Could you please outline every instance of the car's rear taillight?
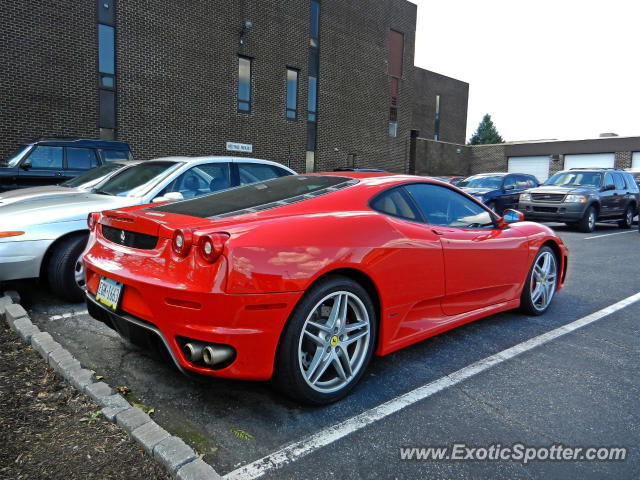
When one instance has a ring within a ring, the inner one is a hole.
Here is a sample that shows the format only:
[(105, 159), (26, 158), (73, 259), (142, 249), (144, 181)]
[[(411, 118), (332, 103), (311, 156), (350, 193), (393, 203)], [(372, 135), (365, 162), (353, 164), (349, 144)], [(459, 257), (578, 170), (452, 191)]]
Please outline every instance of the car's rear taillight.
[(213, 263), (220, 257), (223, 252), (225, 243), (228, 239), (229, 235), (225, 233), (214, 233), (212, 234), (202, 236), (199, 241), (199, 248), (202, 256), (208, 263)]
[(191, 229), (185, 228), (187, 229), (178, 229), (174, 231), (172, 239), (172, 247), (175, 253), (180, 256), (185, 257), (188, 255), (193, 240), (192, 233)]
[(95, 230), (96, 226), (99, 221), (100, 217), (100, 213), (98, 212), (93, 212), (89, 214), (87, 218), (87, 224), (90, 231), (92, 232)]

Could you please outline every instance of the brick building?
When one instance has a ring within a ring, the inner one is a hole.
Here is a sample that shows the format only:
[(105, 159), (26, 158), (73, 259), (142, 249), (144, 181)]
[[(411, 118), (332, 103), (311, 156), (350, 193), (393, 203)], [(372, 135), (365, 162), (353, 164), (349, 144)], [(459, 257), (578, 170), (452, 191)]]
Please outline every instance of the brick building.
[[(3, 53), (0, 72), (0, 158), (5, 158), (25, 141), (42, 136), (60, 135), (118, 139), (129, 142), (136, 158), (143, 159), (167, 155), (236, 154), (279, 161), (301, 172), (329, 170), (346, 166), (373, 166), (399, 172), (409, 171), (411, 130), (446, 143), (465, 143), (468, 84), (417, 68), (413, 65), (417, 6), (405, 0), (263, 0), (259, 2), (207, 0), (159, 1), (108, 0), (73, 2), (34, 1), (26, 2), (9, 1), (3, 7), (0, 49)], [(239, 153), (228, 149), (252, 150)]]

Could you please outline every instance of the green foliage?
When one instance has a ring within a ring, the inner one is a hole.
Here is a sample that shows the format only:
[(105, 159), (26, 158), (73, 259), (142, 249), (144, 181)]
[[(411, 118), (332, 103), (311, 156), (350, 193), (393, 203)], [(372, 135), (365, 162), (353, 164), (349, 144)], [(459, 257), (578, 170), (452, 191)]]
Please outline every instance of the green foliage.
[(489, 114), (485, 114), (476, 131), (468, 142), (471, 145), (496, 144), (505, 142), (499, 134), (494, 124), (493, 123)]

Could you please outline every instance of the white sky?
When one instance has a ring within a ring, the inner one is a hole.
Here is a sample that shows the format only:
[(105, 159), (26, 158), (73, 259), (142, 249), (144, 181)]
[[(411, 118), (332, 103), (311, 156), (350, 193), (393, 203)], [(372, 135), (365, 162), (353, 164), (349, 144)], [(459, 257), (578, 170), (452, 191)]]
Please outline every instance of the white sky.
[(575, 139), (594, 138), (605, 132), (614, 132), (621, 136), (640, 136), (640, 0), (410, 0), (418, 6), (415, 65), (469, 83), (469, 98), (466, 141), (472, 135), (485, 113), (489, 113), (501, 136), (507, 141), (543, 139)]

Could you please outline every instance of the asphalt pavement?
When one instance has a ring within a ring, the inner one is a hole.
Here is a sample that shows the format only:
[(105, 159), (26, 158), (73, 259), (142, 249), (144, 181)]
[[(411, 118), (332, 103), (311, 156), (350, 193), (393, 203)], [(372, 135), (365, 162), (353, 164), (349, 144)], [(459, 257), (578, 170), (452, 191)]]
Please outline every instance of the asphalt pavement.
[[(593, 234), (583, 234), (556, 224), (555, 228), (570, 249), (569, 271), (565, 287), (558, 293), (546, 315), (530, 318), (516, 311), (499, 314), (468, 324), (387, 356), (374, 359), (360, 385), (345, 400), (322, 408), (303, 407), (277, 394), (268, 383), (186, 378), (171, 366), (121, 339), (117, 334), (87, 315), (84, 305), (64, 305), (29, 281), (2, 286), (18, 289), (34, 323), (49, 332), (87, 368), (93, 369), (112, 386), (127, 386), (138, 402), (154, 409), (153, 420), (191, 445), (219, 474), (235, 478), (373, 478), (567, 478), (637, 478), (640, 467), (640, 300), (631, 303), (586, 325), (510, 357), (502, 352), (595, 313), (640, 292), (640, 275), (635, 257), (640, 245), (639, 232), (600, 224)], [(477, 450), (513, 447), (544, 448), (556, 445), (586, 449), (590, 447), (626, 447), (625, 460), (597, 461), (503, 460), (402, 460), (401, 447), (447, 447), (449, 454), (456, 443)], [(397, 405), (399, 397), (430, 384), (445, 385), (376, 420), (364, 423), (387, 402)], [(495, 356), (500, 360), (485, 369), (469, 369)], [(341, 437), (331, 427), (343, 423), (353, 426)], [(471, 373), (458, 382), (450, 381), (459, 370)]]

